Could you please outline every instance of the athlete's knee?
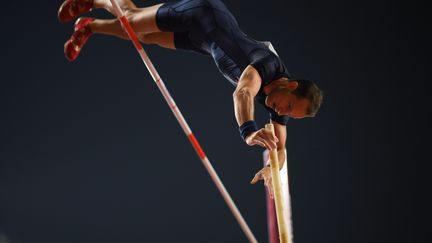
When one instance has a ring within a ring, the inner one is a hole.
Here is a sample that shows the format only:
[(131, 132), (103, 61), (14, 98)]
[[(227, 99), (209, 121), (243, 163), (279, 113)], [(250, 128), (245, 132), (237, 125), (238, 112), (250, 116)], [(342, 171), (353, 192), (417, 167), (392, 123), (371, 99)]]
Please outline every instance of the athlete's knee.
[(136, 16), (138, 12), (137, 10), (133, 9), (129, 9), (126, 11), (124, 11), (124, 15), (131, 25), (132, 24), (133, 24), (134, 21), (135, 23)]
[(124, 14), (127, 15), (131, 12), (139, 10), (138, 9), (137, 7), (132, 1), (128, 0), (126, 1), (120, 1), (118, 2), (120, 6), (120, 7), (123, 11)]
[(138, 9), (129, 9), (126, 11), (124, 11), (124, 15), (133, 29), (138, 23), (139, 21), (139, 19), (138, 15), (139, 11)]
[(155, 44), (157, 40), (156, 40), (155, 36), (150, 34), (140, 33), (139, 35), (138, 33), (138, 38), (142, 43), (147, 44)]
[(127, 19), (128, 17), (128, 19), (133, 17), (135, 15), (140, 12), (138, 8), (126, 8), (128, 9), (124, 9), (123, 14), (124, 14)]

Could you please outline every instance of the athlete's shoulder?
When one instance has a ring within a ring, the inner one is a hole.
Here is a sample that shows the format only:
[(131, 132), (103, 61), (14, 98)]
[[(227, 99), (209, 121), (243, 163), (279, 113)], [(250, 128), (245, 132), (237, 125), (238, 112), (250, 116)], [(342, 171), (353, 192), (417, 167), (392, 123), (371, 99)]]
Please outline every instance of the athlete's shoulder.
[(266, 51), (268, 52), (263, 52), (259, 55), (256, 55), (254, 59), (251, 61), (250, 65), (254, 67), (257, 70), (261, 77), (264, 83), (267, 83), (271, 81), (277, 77), (285, 76), (289, 77), (290, 76), (284, 64), (280, 58), (276, 55), (270, 51)]

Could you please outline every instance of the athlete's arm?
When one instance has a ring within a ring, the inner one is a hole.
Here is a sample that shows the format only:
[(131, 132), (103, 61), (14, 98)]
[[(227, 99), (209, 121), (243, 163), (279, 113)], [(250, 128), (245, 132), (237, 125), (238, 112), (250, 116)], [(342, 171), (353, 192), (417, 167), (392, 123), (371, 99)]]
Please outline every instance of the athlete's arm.
[(233, 94), (235, 115), (237, 121), (239, 126), (247, 121), (254, 120), (254, 98), (257, 94), (260, 88), (261, 84), (261, 79), (258, 73), (255, 68), (249, 65), (243, 72), (237, 84), (236, 89)]
[[(234, 105), (235, 115), (238, 125), (240, 126), (246, 122), (254, 120), (254, 98), (258, 93), (261, 86), (262, 81), (260, 76), (256, 69), (249, 64), (243, 72), (240, 78), (236, 89), (233, 94)], [(260, 129), (252, 133), (247, 136), (245, 140), (246, 143), (251, 146), (254, 145), (258, 145), (266, 148), (270, 150), (277, 148), (277, 137), (272, 135), (267, 129)]]
[[(282, 169), (285, 159), (285, 147), (287, 134), (286, 130), (286, 126), (273, 121), (271, 121), (274, 126), (275, 133), (278, 138), (277, 147), (278, 156), (279, 164), (279, 169)], [(266, 166), (256, 173), (253, 179), (252, 178), (251, 184), (255, 184), (256, 183), (260, 180), (264, 180), (264, 183), (268, 190), (271, 199), (272, 197), (273, 199), (273, 191), (272, 180), (271, 171), (269, 166), (269, 162)]]
[(282, 169), (285, 159), (285, 150), (287, 134), (286, 126), (276, 122), (272, 121), (272, 123), (274, 126), (275, 134), (278, 139), (277, 145), (277, 149), (279, 162), (279, 168)]

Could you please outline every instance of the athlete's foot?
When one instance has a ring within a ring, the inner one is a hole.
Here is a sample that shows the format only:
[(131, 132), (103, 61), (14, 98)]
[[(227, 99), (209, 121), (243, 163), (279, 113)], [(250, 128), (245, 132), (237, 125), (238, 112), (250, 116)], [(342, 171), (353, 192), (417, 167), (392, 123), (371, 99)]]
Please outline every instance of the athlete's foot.
[(76, 59), (80, 53), (81, 50), (92, 34), (93, 33), (89, 25), (90, 23), (94, 21), (94, 19), (92, 18), (82, 17), (77, 20), (75, 24), (74, 32), (69, 40), (65, 43), (64, 47), (64, 51), (66, 58), (70, 61), (72, 61)]
[(61, 22), (65, 23), (70, 21), (76, 17), (90, 11), (94, 8), (93, 1), (94, 0), (65, 0), (61, 6), (58, 12), (58, 18)]

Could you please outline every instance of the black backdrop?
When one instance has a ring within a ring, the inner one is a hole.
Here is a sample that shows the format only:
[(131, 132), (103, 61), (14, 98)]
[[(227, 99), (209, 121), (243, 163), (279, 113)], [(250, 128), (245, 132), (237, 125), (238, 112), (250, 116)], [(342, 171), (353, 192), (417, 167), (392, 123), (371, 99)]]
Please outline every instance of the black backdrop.
[[(247, 242), (244, 236), (167, 106), (130, 42), (105, 36), (93, 36), (76, 62), (70, 63), (63, 56), (63, 44), (72, 32), (72, 24), (60, 24), (55, 16), (61, 1), (10, 1), (2, 3), (1, 26), (1, 83), (0, 212), (0, 243), (145, 242)], [(295, 241), (299, 243), (326, 242), (421, 242), (424, 225), (418, 221), (417, 173), (420, 147), (424, 142), (427, 109), (421, 107), (427, 99), (425, 86), (428, 60), (422, 44), (426, 43), (427, 24), (420, 10), (426, 7), (414, 2), (313, 0), (293, 1), (251, 1), (224, 1), (235, 15), (244, 31), (257, 40), (270, 40), (294, 76), (315, 80), (325, 92), (324, 104), (316, 118), (289, 121), (287, 146), (292, 199)], [(249, 181), (260, 167), (262, 149), (248, 147), (240, 139), (233, 113), (232, 96), (233, 87), (218, 72), (210, 58), (186, 52), (176, 52), (149, 45), (146, 50), (240, 210), (260, 242), (267, 241), (264, 190), (263, 184), (251, 186)], [(257, 120), (261, 126), (268, 120), (263, 108), (257, 108)], [(98, 11), (90, 15), (107, 18), (108, 14)], [(136, 2), (140, 6), (151, 5), (156, 1)]]

